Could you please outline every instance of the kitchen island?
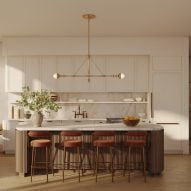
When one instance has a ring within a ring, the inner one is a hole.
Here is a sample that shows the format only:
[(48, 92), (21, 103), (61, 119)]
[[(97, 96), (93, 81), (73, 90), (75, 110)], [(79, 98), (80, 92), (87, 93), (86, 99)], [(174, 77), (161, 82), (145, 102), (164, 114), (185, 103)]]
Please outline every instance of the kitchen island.
[(40, 127), (34, 127), (29, 123), (22, 123), (16, 127), (16, 172), (20, 175), (25, 175), (29, 172), (30, 162), (30, 155), (28, 151), (28, 140), (27, 131), (49, 131), (53, 132), (53, 153), (54, 151), (54, 143), (58, 141), (58, 135), (60, 131), (83, 131), (85, 136), (84, 141), (87, 143), (91, 143), (90, 137), (93, 131), (115, 131), (117, 135), (117, 142), (120, 143), (122, 139), (124, 132), (133, 131), (148, 131), (148, 136), (147, 159), (147, 169), (150, 174), (156, 175), (161, 174), (164, 168), (164, 131), (162, 126), (154, 124), (140, 124), (135, 127), (128, 127), (122, 123), (106, 123), (98, 121), (93, 123), (84, 121), (66, 121), (66, 123), (62, 125), (56, 125), (45, 123)]

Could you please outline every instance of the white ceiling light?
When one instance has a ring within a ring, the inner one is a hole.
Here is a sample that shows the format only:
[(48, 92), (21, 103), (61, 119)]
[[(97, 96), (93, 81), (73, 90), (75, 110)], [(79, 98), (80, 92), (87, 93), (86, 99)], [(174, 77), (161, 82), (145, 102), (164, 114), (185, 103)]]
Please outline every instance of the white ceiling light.
[[(90, 20), (95, 18), (96, 16), (92, 14), (86, 14), (81, 16), (83, 17), (83, 18), (88, 20), (88, 52), (86, 61), (78, 68), (74, 74), (61, 74), (57, 73), (53, 74), (53, 78), (56, 79), (58, 79), (62, 77), (64, 78), (67, 77), (85, 77), (89, 80), (87, 81), (90, 82), (90, 78), (95, 77), (111, 77), (119, 79), (123, 79), (125, 78), (125, 74), (124, 73), (112, 74), (104, 74), (98, 66), (91, 60), (90, 49)], [(86, 75), (78, 73), (82, 67), (86, 62), (87, 66), (88, 64), (87, 73)], [(100, 73), (101, 74), (91, 74), (91, 64), (94, 64), (97, 69)]]

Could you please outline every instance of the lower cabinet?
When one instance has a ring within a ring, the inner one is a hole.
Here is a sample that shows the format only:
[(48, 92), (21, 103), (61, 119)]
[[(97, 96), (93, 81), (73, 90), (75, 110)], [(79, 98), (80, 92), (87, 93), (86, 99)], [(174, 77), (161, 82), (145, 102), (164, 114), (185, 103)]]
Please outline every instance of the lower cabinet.
[(182, 149), (183, 151), (182, 144), (182, 139), (181, 135), (182, 137), (181, 130), (181, 125), (177, 124), (165, 124), (167, 125), (162, 125), (164, 128), (165, 135), (164, 136), (164, 143), (165, 153), (173, 154), (177, 153), (179, 154), (183, 152)]
[(153, 62), (152, 69), (153, 67), (152, 78), (152, 117), (154, 118), (154, 122), (160, 124), (164, 127), (164, 143), (165, 153), (182, 153), (186, 151), (183, 145), (183, 141), (187, 141), (183, 135), (184, 129), (184, 120), (185, 120), (183, 112), (184, 111), (184, 107), (183, 82), (182, 84), (183, 74), (181, 68), (182, 62), (181, 64), (181, 59), (172, 57), (173, 58), (165, 57), (160, 58), (153, 58)]
[(15, 131), (17, 124), (18, 126), (18, 121), (10, 120), (6, 121), (8, 120), (3, 120), (3, 151), (7, 154), (15, 154), (15, 148), (16, 150), (15, 141), (16, 143), (15, 135)]

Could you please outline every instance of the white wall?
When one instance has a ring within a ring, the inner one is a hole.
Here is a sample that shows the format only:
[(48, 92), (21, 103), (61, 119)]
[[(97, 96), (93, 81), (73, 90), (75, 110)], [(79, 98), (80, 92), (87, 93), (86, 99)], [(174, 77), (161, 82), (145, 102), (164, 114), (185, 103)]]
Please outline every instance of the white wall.
[[(90, 53), (93, 55), (140, 55), (163, 56), (188, 56), (188, 38), (180, 37), (146, 37), (119, 38), (107, 37), (91, 38), (91, 48)], [(3, 39), (3, 53), (5, 56), (32, 55), (87, 55), (87, 38), (73, 38), (39, 37), (7, 37)]]
[(7, 93), (5, 93), (5, 70), (4, 72), (5, 68), (5, 57), (2, 56), (2, 42), (0, 42), (0, 124), (2, 120), (3, 119), (7, 119), (7, 115), (8, 111), (7, 112), (8, 100), (7, 102), (8, 96), (7, 98)]

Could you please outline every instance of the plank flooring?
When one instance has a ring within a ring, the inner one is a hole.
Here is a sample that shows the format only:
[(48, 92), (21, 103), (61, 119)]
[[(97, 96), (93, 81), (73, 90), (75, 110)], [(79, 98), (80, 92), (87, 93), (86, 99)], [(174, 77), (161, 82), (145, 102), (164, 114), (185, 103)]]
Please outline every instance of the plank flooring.
[(36, 175), (34, 178), (33, 183), (30, 182), (30, 177), (23, 177), (16, 175), (15, 170), (15, 157), (12, 155), (6, 155), (0, 154), (0, 191), (15, 190), (13, 191), (19, 190), (23, 191), (36, 190), (43, 191), (41, 190), (52, 191), (76, 191), (74, 190), (83, 191), (128, 191), (126, 190), (135, 191), (174, 191), (191, 191), (191, 155), (165, 155), (165, 169), (161, 176), (147, 176), (147, 183), (144, 183), (142, 173), (138, 172), (132, 174), (131, 182), (129, 184), (127, 176), (123, 177), (121, 172), (117, 172), (115, 175), (114, 183), (111, 183), (111, 177), (108, 175), (100, 175), (98, 178), (98, 184), (95, 183), (95, 177), (91, 175), (87, 175), (81, 178), (81, 183), (78, 183), (77, 178), (77, 174), (70, 172), (66, 174), (66, 179), (63, 184), (62, 179), (61, 173), (57, 173), (53, 178), (52, 174), (49, 175), (49, 183), (46, 183), (46, 179), (45, 175)]

